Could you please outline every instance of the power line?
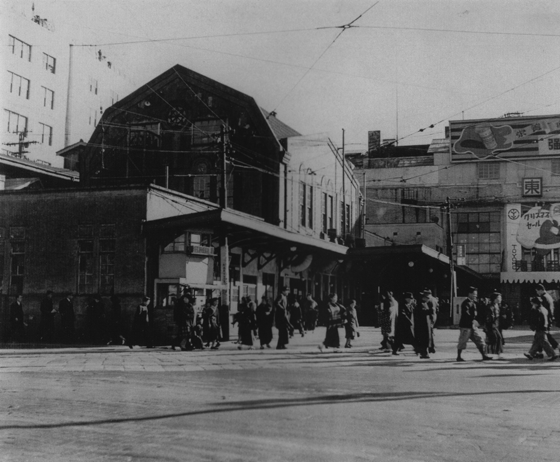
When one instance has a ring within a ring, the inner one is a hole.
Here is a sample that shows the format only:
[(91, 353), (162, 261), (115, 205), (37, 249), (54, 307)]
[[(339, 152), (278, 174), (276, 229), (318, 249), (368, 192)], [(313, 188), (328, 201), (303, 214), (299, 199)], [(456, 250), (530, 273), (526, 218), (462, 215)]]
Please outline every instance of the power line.
[(391, 26), (362, 25), (364, 26), (354, 26), (357, 27), (367, 29), (379, 29), (400, 30), (433, 32), (454, 33), (466, 34), (489, 35), (514, 36), (523, 36), (546, 37), (560, 37), (560, 34), (547, 33), (519, 32), (510, 32), (488, 31), (478, 31), (455, 29), (422, 28), (416, 27)]

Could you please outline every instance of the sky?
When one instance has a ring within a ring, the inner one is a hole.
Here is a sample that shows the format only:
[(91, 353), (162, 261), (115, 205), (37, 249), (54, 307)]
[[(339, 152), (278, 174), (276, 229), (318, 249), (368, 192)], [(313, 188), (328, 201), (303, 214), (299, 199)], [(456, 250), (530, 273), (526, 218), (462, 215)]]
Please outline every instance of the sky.
[[(552, 0), (143, 0), (34, 0), (36, 11), (44, 17), (52, 15), (57, 29), (76, 45), (94, 45), (142, 85), (178, 63), (251, 96), (267, 111), (276, 111), (278, 118), (304, 135), (326, 133), (340, 147), (344, 128), (346, 150), (366, 150), (368, 130), (381, 130), (381, 138), (398, 138), (400, 145), (427, 144), (434, 138), (441, 138), (449, 120), (499, 117), (507, 113), (520, 112), (526, 115), (560, 114), (560, 1)], [(24, 0), (1, 0), (8, 5)]]

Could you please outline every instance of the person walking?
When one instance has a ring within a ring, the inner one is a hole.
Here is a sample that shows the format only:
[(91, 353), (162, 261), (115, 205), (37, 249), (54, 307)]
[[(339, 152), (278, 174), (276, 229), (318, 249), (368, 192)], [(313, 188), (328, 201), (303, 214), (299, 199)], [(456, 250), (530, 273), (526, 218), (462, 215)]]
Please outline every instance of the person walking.
[(463, 350), (467, 348), (467, 343), (469, 339), (475, 344), (482, 356), (483, 361), (493, 359), (485, 354), (485, 345), (479, 330), (479, 324), (477, 320), (477, 307), (476, 303), (478, 294), (478, 289), (471, 286), (467, 297), (461, 305), (461, 316), (459, 326), (460, 332), (457, 349), (457, 362), (465, 362), (461, 355)]
[(93, 344), (98, 344), (102, 342), (104, 335), (103, 323), (104, 317), (104, 304), (100, 295), (96, 294), (86, 308), (86, 312), (89, 341)]
[(110, 332), (111, 337), (107, 345), (114, 344), (119, 344), (124, 345), (126, 341), (125, 337), (123, 335), (123, 329), (122, 320), (121, 305), (120, 298), (116, 295), (112, 295), (110, 299), (111, 303), (110, 310)]
[(248, 303), (243, 307), (243, 311), (240, 311), (238, 321), (239, 325), (240, 343), (238, 347), (239, 350), (242, 350), (245, 345), (249, 349), (253, 349), (253, 331), (256, 327), (255, 314), (249, 303)]
[[(189, 297), (187, 293), (183, 293), (175, 302), (173, 310), (173, 316), (176, 327), (176, 335), (173, 340), (171, 346), (174, 351), (178, 347), (184, 351), (191, 349), (189, 340), (190, 330), (187, 321), (187, 312), (190, 301)], [(191, 324), (192, 326), (192, 319)]]
[(502, 357), (503, 349), (502, 335), (500, 329), (500, 308), (502, 297), (500, 293), (494, 292), (490, 298), (490, 305), (487, 312), (486, 327), (486, 331), (487, 337), (486, 342), (488, 346), (488, 353), (497, 354), (499, 360), (505, 359)]
[(293, 335), (296, 328), (303, 338), (305, 334), (303, 326), (303, 319), (301, 307), (295, 295), (296, 294), (288, 294), (288, 310), (290, 318), (290, 323), (292, 326), (290, 336), (294, 336)]
[(148, 349), (153, 347), (151, 338), (150, 325), (149, 311), (148, 307), (151, 300), (150, 297), (145, 296), (137, 307), (134, 318), (131, 335), (129, 335), (129, 340), (128, 345), (131, 350), (136, 345), (141, 346), (144, 344)]
[(10, 307), (11, 338), (13, 342), (23, 342), (25, 339), (25, 328), (27, 325), (24, 321), (24, 316), (22, 300), (23, 302), (23, 296), (18, 294)]
[(387, 291), (382, 297), (382, 301), (380, 309), (380, 315), (381, 333), (383, 337), (380, 349), (388, 352), (393, 349), (399, 305), (397, 301), (393, 296), (393, 291)]
[(326, 318), (327, 324), (325, 338), (323, 342), (318, 346), (321, 351), (328, 348), (334, 348), (336, 352), (339, 347), (340, 349), (340, 340), (338, 328), (342, 326), (345, 315), (345, 310), (343, 306), (338, 303), (338, 295), (332, 292), (329, 296), (329, 301), (326, 307)]
[(75, 316), (73, 304), (73, 295), (71, 292), (67, 292), (66, 297), (59, 302), (59, 313), (61, 317), (62, 341), (67, 344), (71, 343), (74, 339), (75, 323)]
[(260, 343), (260, 348), (264, 350), (265, 346), (270, 349), (270, 344), (273, 338), (272, 328), (274, 321), (273, 311), (272, 307), (268, 302), (266, 295), (263, 295), (260, 303), (256, 310), (256, 322), (258, 331), (258, 335)]
[(548, 329), (546, 335), (548, 341), (555, 351), (559, 345), (555, 338), (551, 335), (550, 330), (555, 322), (554, 311), (554, 301), (552, 297), (546, 290), (543, 284), (537, 284), (536, 289), (537, 296), (541, 299), (543, 307), (547, 310), (548, 314)]
[(439, 312), (439, 304), (438, 299), (433, 296), (431, 290), (426, 288), (422, 293), (422, 303), (426, 303), (429, 307), (432, 313), (430, 316), (431, 342), (431, 343), (428, 349), (429, 353), (436, 353), (435, 346), (435, 340), (434, 331), (438, 316)]
[(345, 321), (344, 325), (345, 329), (345, 337), (346, 339), (345, 348), (352, 348), (351, 341), (360, 336), (358, 329), (359, 325), (356, 307), (356, 300), (351, 300), (345, 312)]
[(219, 341), (220, 328), (219, 309), (218, 310), (219, 300), (216, 298), (212, 298), (202, 312), (203, 324), (203, 338), (206, 342), (206, 346), (210, 346), (211, 349), (218, 349), (220, 344)]
[(405, 344), (412, 345), (415, 349), (414, 322), (414, 311), (416, 304), (413, 294), (407, 291), (404, 295), (404, 303), (400, 303), (395, 332), (395, 340), (393, 346), (393, 354), (396, 355), (403, 350)]
[(548, 340), (547, 335), (549, 328), (549, 312), (543, 305), (541, 297), (534, 297), (530, 300), (532, 306), (530, 320), (530, 328), (535, 331), (533, 343), (528, 353), (524, 353), (525, 357), (530, 360), (534, 359), (536, 354), (539, 349), (543, 349), (549, 357), (549, 361), (555, 361), (558, 357)]
[(56, 313), (53, 303), (53, 293), (51, 290), (47, 290), (46, 294), (41, 302), (40, 309), (41, 314), (40, 327), (40, 341), (47, 343), (51, 343), (54, 339), (54, 316)]
[(429, 359), (430, 357), (428, 353), (431, 346), (433, 346), (433, 333), (432, 326), (433, 306), (428, 300), (424, 293), (422, 293), (422, 301), (415, 306), (414, 317), (414, 331), (417, 355), (418, 353), (421, 359)]
[(288, 316), (288, 305), (287, 296), (289, 292), (288, 287), (284, 286), (274, 303), (274, 318), (276, 327), (278, 330), (278, 340), (276, 349), (286, 349), (286, 346), (289, 342), (289, 330), (291, 326)]
[(304, 311), (303, 313), (305, 321), (305, 330), (308, 332), (312, 332), (315, 330), (317, 323), (318, 311), (317, 306), (318, 308), (318, 303), (314, 300), (312, 294), (308, 293), (305, 300), (304, 305)]

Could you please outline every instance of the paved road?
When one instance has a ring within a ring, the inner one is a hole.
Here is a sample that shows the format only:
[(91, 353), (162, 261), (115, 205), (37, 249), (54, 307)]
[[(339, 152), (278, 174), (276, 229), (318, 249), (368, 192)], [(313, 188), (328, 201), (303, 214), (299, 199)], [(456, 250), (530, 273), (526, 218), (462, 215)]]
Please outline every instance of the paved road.
[(237, 351), (235, 344), (224, 344), (219, 351), (175, 352), (168, 349), (130, 349), (122, 347), (52, 350), (0, 350), (0, 460), (19, 461), (367, 461), (555, 461), (560, 460), (560, 362), (527, 361), (521, 354), (528, 349), (531, 336), (529, 331), (508, 331), (505, 361), (482, 363), (472, 344), (464, 355), (467, 363), (454, 363), (457, 330), (437, 330), (438, 353), (430, 360), (421, 360), (410, 352), (395, 357), (379, 351), (379, 332), (372, 329), (362, 329), (362, 336), (351, 351), (320, 353), (316, 347), (325, 331), (320, 330), (303, 338), (294, 338), (288, 351), (265, 350)]

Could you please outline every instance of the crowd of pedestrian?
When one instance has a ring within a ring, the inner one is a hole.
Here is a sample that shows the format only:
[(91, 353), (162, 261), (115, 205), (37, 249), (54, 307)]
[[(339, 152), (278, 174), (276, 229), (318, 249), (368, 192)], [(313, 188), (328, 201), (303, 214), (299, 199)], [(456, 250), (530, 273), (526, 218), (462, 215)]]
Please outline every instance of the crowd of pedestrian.
[[(254, 349), (257, 338), (261, 349), (270, 348), (274, 338), (273, 327), (278, 331), (276, 349), (284, 350), (296, 333), (303, 336), (314, 331), (320, 318), (326, 327), (325, 338), (319, 346), (320, 350), (332, 349), (338, 352), (341, 345), (339, 329), (344, 328), (345, 348), (352, 348), (352, 342), (360, 335), (356, 300), (350, 300), (344, 304), (339, 302), (337, 294), (331, 293), (325, 303), (316, 302), (310, 293), (303, 300), (299, 299), (285, 285), (273, 302), (264, 294), (258, 306), (250, 296), (243, 297), (233, 318), (233, 325), (238, 324), (237, 349)], [(421, 359), (429, 359), (436, 351), (434, 331), (439, 312), (439, 301), (427, 288), (416, 296), (411, 292), (405, 292), (398, 300), (390, 290), (383, 293), (378, 308), (378, 324), (381, 330), (382, 338), (380, 350), (398, 356), (408, 345)], [(502, 331), (513, 326), (519, 315), (517, 310), (511, 310), (497, 290), (479, 299), (477, 287), (469, 287), (467, 298), (462, 302), (456, 360), (463, 363), (462, 352), (466, 349), (469, 340), (474, 343), (484, 361), (503, 358), (505, 341)], [(127, 330), (122, 319), (120, 298), (113, 294), (110, 299), (110, 312), (106, 313), (102, 297), (95, 294), (88, 303), (85, 311), (86, 339), (92, 344), (118, 344), (126, 344), (132, 349), (136, 344), (152, 348), (150, 298), (145, 296), (136, 308), (131, 326)], [(222, 337), (219, 298), (211, 298), (200, 311), (195, 308), (195, 298), (186, 290), (173, 301), (173, 319), (177, 329), (171, 343), (172, 350), (219, 349)], [(551, 333), (551, 328), (555, 323), (554, 300), (540, 283), (535, 289), (535, 296), (530, 299), (531, 307), (527, 323), (535, 333), (532, 346), (524, 356), (528, 359), (543, 358), (545, 352), (551, 362), (559, 357), (558, 343)], [(41, 342), (55, 343), (55, 316), (60, 316), (60, 343), (70, 344), (76, 341), (75, 316), (72, 292), (68, 293), (60, 300), (56, 310), (52, 292), (48, 290), (40, 306), (41, 317), (39, 328)], [(16, 342), (27, 342), (27, 324), (24, 320), (23, 297), (19, 294), (9, 308), (12, 340)]]

